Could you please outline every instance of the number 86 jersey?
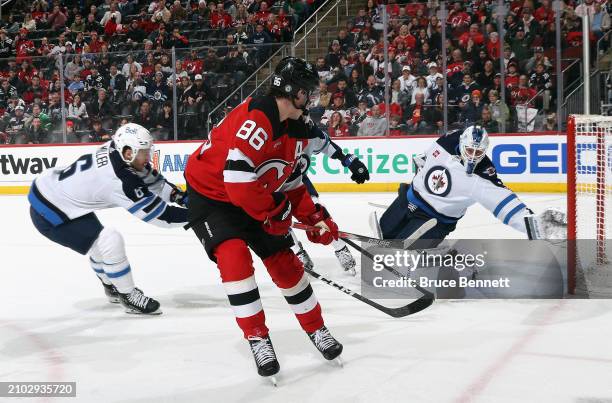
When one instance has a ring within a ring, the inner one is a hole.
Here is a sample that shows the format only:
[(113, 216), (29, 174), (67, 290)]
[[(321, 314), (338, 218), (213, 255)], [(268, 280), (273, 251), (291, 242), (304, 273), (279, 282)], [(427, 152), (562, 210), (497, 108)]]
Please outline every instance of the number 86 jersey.
[(137, 171), (123, 161), (113, 142), (109, 141), (90, 153), (82, 156), (68, 167), (54, 168), (47, 170), (33, 182), (28, 198), (33, 208), (48, 221), (55, 226), (98, 210), (116, 207), (122, 207), (142, 220), (162, 227), (177, 226), (186, 221), (186, 209), (168, 205), (173, 188), (165, 180), (162, 175), (148, 165), (143, 172)]
[[(247, 99), (233, 110), (211, 131), (209, 140), (200, 146), (189, 158), (185, 171), (187, 182), (191, 189), (208, 198), (233, 204), (239, 207), (256, 220), (263, 221), (276, 206), (272, 192), (293, 190), (282, 186), (292, 174), (308, 142), (308, 128), (302, 120), (287, 120), (280, 123), (278, 107), (274, 97), (265, 96)], [(297, 183), (291, 187), (299, 187), (302, 183)]]

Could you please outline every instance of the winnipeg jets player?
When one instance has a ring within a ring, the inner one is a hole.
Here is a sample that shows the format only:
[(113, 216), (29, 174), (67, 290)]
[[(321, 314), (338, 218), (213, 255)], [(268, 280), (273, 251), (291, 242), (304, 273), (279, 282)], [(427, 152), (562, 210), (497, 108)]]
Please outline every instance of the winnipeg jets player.
[[(294, 188), (297, 181), (301, 181), (305, 185), (315, 204), (320, 203), (318, 193), (306, 174), (310, 165), (311, 155), (322, 153), (333, 159), (340, 161), (342, 165), (351, 171), (351, 179), (357, 183), (361, 184), (370, 179), (369, 172), (367, 168), (359, 158), (352, 154), (345, 154), (339, 146), (329, 138), (328, 134), (323, 131), (306, 118), (310, 131), (310, 136), (307, 144), (303, 151), (303, 155), (296, 167), (291, 177), (287, 180), (286, 184)], [(331, 245), (333, 246), (337, 259), (345, 272), (353, 276), (356, 274), (356, 262), (345, 242), (340, 239), (332, 241)], [(312, 260), (304, 248), (301, 242), (299, 242), (292, 231), (291, 233), (294, 238), (295, 245), (292, 248), (305, 267), (310, 269), (314, 267)]]
[(126, 256), (124, 241), (120, 233), (101, 224), (93, 211), (115, 207), (123, 207), (143, 221), (166, 227), (184, 224), (187, 218), (187, 209), (179, 207), (169, 206), (171, 202), (183, 205), (186, 197), (177, 187), (167, 181), (149, 165), (153, 142), (148, 130), (136, 124), (126, 124), (118, 129), (113, 138), (91, 153), (83, 155), (67, 168), (53, 168), (46, 171), (33, 182), (28, 198), (31, 204), (30, 213), (33, 224), (42, 235), (57, 243), (89, 257), (91, 267), (101, 281), (110, 302), (120, 302), (128, 313), (147, 314), (161, 314), (159, 301), (144, 295), (142, 291), (134, 286), (130, 265)]
[(386, 239), (405, 239), (427, 221), (433, 218), (437, 219), (437, 225), (427, 232), (413, 245), (415, 249), (436, 247), (447, 235), (455, 229), (457, 223), (464, 215), (468, 207), (475, 203), (479, 203), (493, 213), (502, 222), (528, 235), (530, 239), (558, 237), (567, 221), (564, 213), (558, 210), (548, 209), (538, 216), (534, 216), (532, 212), (497, 176), (495, 167), (486, 154), (489, 142), (487, 131), (479, 126), (470, 126), (462, 132), (458, 131), (439, 138), (421, 158), (415, 159), (415, 163), (420, 167), (411, 184), (400, 184), (398, 196), (382, 215), (380, 221), (381, 236)]

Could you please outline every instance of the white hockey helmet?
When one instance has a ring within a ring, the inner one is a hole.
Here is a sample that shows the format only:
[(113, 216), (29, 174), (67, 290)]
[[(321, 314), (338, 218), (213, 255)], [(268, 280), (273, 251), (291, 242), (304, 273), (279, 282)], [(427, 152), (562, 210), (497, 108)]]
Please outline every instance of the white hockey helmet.
[(487, 131), (483, 127), (476, 125), (470, 126), (464, 130), (460, 137), (459, 146), (461, 157), (466, 167), (466, 172), (468, 175), (472, 175), (477, 165), (485, 156), (489, 143), (489, 139)]
[[(148, 129), (134, 123), (129, 123), (118, 128), (113, 137), (116, 147), (124, 161), (131, 164), (140, 150), (146, 150), (153, 151), (153, 139)], [(133, 151), (131, 160), (124, 159), (123, 151), (125, 147), (129, 147)]]

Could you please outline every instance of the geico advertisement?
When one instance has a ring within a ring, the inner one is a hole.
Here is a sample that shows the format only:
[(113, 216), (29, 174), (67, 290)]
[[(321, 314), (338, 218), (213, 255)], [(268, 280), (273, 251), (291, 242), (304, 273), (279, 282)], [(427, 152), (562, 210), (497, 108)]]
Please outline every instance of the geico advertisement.
[[(567, 169), (565, 136), (527, 134), (520, 136), (491, 136), (489, 149), (487, 153), (494, 163), (502, 179), (506, 182), (545, 182), (564, 183)], [(367, 166), (371, 173), (371, 181), (377, 183), (403, 182), (410, 181), (415, 172), (411, 157), (415, 154), (424, 153), (436, 139), (431, 137), (420, 138), (360, 139), (337, 139), (336, 142), (348, 153), (356, 154)], [(63, 146), (0, 147), (0, 185), (28, 185), (38, 174), (50, 167), (68, 165), (80, 156), (97, 148), (100, 145), (69, 145)], [(177, 143), (160, 143), (155, 146), (154, 163), (169, 180), (179, 184), (184, 183), (183, 173), (189, 156), (201, 143), (195, 142), (179, 142)], [(350, 183), (350, 171), (341, 165), (339, 161), (330, 158), (322, 153), (311, 157), (308, 173), (314, 183)], [(588, 174), (595, 169), (590, 169), (594, 148), (589, 145), (582, 145), (583, 157), (577, 160), (585, 164), (581, 171)]]

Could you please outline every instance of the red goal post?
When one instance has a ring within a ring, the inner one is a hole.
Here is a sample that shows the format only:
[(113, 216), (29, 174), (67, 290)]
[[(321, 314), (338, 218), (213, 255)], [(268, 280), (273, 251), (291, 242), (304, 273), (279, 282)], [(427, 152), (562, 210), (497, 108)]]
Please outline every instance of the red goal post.
[(612, 253), (612, 246), (607, 242), (612, 234), (612, 197), (612, 116), (582, 115), (572, 115), (568, 118), (567, 133), (567, 185), (568, 243), (567, 247), (568, 269), (568, 293), (573, 294), (586, 294), (592, 297), (612, 297), (612, 274), (609, 258)]

